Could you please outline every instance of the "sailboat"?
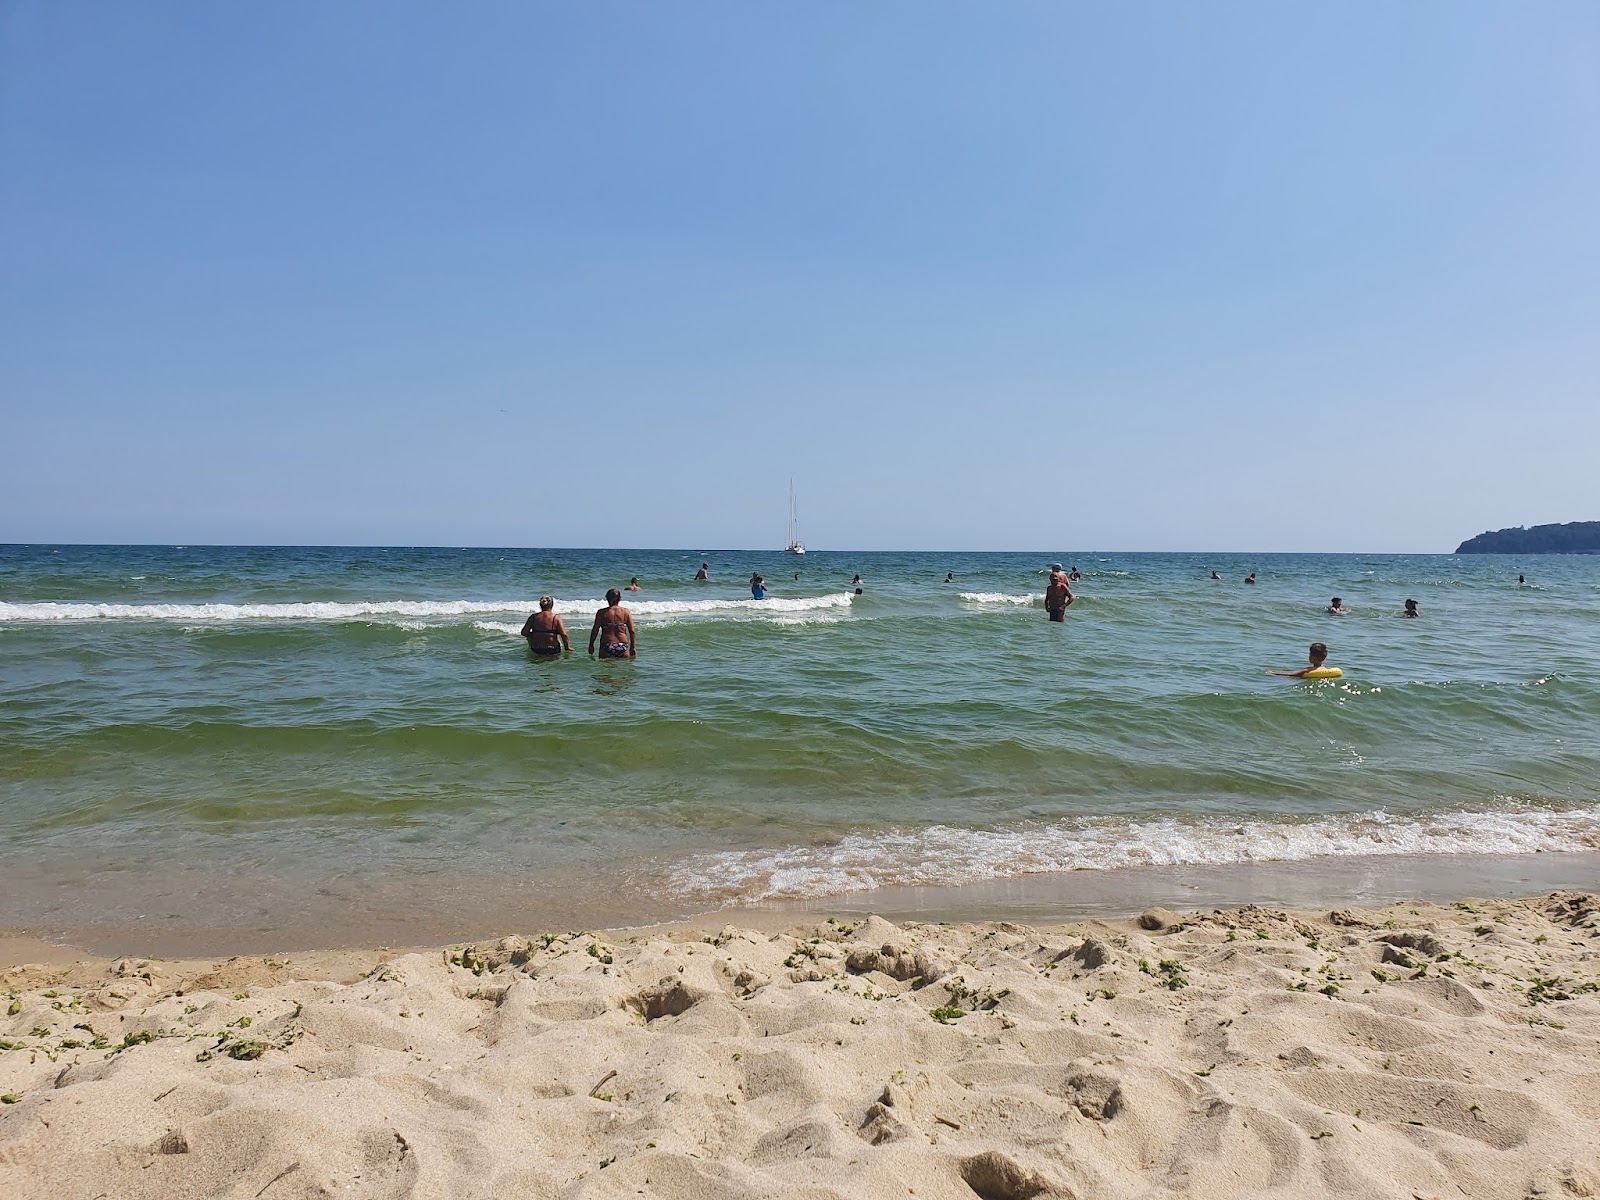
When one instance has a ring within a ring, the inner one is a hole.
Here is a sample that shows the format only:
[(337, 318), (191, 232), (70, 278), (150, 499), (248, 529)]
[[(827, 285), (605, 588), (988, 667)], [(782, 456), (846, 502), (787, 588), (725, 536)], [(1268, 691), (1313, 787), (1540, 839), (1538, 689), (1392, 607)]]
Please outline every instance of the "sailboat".
[(797, 505), (793, 481), (791, 477), (789, 492), (789, 505), (787, 543), (785, 547), (785, 552), (790, 554), (803, 555), (807, 552), (804, 545), (799, 539), (797, 533)]

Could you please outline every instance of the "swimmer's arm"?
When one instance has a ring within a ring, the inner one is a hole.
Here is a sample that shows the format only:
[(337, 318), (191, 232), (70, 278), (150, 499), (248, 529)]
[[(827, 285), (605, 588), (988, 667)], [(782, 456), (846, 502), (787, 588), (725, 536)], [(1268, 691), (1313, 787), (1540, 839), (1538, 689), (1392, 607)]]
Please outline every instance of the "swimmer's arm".
[(636, 633), (634, 623), (630, 611), (626, 616), (626, 626), (628, 631), (629, 641), (629, 652), (630, 656), (636, 655)]
[(595, 641), (600, 629), (601, 621), (601, 613), (597, 611), (590, 633), (588, 641), (588, 653), (593, 654)]
[(558, 615), (556, 629), (566, 652), (571, 652), (572, 648), (568, 632), (562, 619)]
[(533, 623), (535, 614), (531, 614), (526, 620), (520, 632), (519, 636), (526, 638), (534, 631)]
[(1315, 668), (1309, 666), (1295, 671), (1289, 671), (1267, 670), (1266, 674), (1274, 676), (1290, 678), (1302, 678), (1311, 670)]

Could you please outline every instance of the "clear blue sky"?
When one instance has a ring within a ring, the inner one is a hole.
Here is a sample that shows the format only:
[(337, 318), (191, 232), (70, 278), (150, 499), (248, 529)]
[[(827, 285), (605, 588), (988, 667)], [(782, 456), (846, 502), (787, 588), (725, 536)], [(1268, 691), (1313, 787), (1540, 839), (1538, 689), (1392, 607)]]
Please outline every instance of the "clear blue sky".
[(805, 539), (817, 548), (1438, 550), (1490, 526), (1600, 517), (1600, 6), (1591, 3), (933, 3), (138, 3), (0, 3), (0, 541), (275, 542), (747, 547), (782, 543), (788, 477), (798, 480)]

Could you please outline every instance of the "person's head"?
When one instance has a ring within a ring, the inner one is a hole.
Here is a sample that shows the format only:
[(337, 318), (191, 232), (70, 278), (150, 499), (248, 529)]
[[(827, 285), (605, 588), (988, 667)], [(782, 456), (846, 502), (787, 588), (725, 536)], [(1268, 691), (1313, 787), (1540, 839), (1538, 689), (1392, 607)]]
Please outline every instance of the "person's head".
[(552, 610), (555, 602), (553, 597), (548, 595), (544, 595), (539, 598), (538, 604), (541, 610)]
[(1336, 609), (1342, 607), (1342, 598), (1335, 596), (1331, 598), (1330, 607)]
[(1327, 657), (1328, 650), (1325, 644), (1320, 642), (1315, 642), (1310, 645), (1309, 652), (1309, 659), (1313, 665), (1320, 665)]
[(1418, 607), (1418, 603), (1415, 599), (1409, 598), (1404, 601), (1404, 608), (1408, 611), (1413, 611)]
[(1058, 571), (1064, 570), (1062, 564), (1058, 562), (1050, 563), (1050, 570), (1060, 572)]
[(630, 585), (638, 585), (639, 581), (638, 577), (630, 577)]
[(860, 586), (854, 589), (854, 595), (863, 595), (863, 590)]
[(708, 562), (702, 562), (701, 569), (708, 569)]
[(606, 593), (605, 597), (609, 604), (614, 605), (620, 603), (621, 598), (621, 591), (615, 588), (611, 588)]

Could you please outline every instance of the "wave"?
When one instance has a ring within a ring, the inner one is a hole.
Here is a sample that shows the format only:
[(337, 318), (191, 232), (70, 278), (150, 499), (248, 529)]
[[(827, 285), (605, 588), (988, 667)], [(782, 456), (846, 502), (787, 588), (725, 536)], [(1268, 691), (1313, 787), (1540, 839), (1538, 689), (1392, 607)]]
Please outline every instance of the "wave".
[[(439, 601), (382, 600), (353, 602), (321, 601), (246, 604), (220, 603), (168, 603), (0, 602), (0, 625), (98, 621), (181, 622), (185, 625), (250, 622), (333, 622), (395, 618), (407, 621), (485, 616), (508, 613), (526, 614), (538, 608), (535, 599), (463, 600)], [(758, 617), (850, 608), (854, 595), (846, 592), (820, 596), (791, 598), (773, 597), (758, 601), (738, 597), (692, 600), (634, 600), (625, 602), (637, 618), (733, 614)], [(589, 614), (605, 605), (602, 599), (557, 600), (557, 612)]]
[(1040, 600), (1040, 596), (1032, 594), (1012, 594), (992, 592), (962, 592), (958, 594), (962, 600), (970, 603), (1000, 605), (1032, 605)]
[(1077, 821), (999, 830), (977, 830), (946, 826), (848, 835), (829, 845), (700, 855), (677, 870), (674, 881), (691, 895), (746, 900), (816, 897), (908, 885), (953, 885), (1034, 874), (1144, 866), (1226, 865), (1336, 857), (1577, 852), (1600, 850), (1600, 805), (1570, 810), (1512, 809), (1395, 816), (1380, 811), (1305, 820)]

